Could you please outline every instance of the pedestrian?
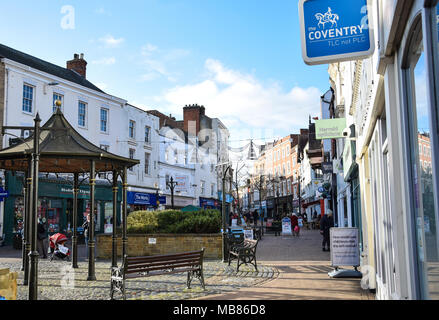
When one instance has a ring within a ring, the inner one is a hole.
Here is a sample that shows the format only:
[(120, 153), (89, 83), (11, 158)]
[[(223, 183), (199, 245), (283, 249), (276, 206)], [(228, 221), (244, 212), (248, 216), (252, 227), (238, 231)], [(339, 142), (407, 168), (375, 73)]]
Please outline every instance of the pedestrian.
[(48, 250), (47, 239), (46, 229), (44, 223), (41, 218), (38, 219), (37, 232), (37, 240), (38, 250), (43, 259), (47, 259), (47, 254)]
[(299, 224), (299, 219), (296, 213), (292, 213), (291, 220), (291, 225), (292, 231), (294, 231), (293, 235), (299, 236), (300, 229)]
[(256, 225), (257, 225), (258, 217), (258, 213), (256, 209), (253, 213), (253, 224)]
[(334, 227), (334, 223), (332, 210), (329, 209), (327, 213), (321, 218), (320, 223), (320, 233), (322, 234), (323, 238), (322, 247), (322, 251), (330, 251), (330, 228)]
[(88, 238), (89, 230), (90, 218), (90, 214), (88, 213), (86, 217), (86, 219), (83, 224), (82, 227), (84, 231), (84, 236), (85, 244), (87, 255), (88, 258)]
[(317, 225), (317, 211), (316, 213), (315, 208), (312, 214), (312, 225), (313, 229), (316, 229)]

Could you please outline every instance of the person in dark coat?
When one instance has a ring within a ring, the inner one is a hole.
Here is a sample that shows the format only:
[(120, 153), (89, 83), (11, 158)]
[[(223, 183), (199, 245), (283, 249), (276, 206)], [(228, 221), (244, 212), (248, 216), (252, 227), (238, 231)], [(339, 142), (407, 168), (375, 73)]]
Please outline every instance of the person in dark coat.
[[(330, 228), (334, 227), (334, 225), (333, 214), (331, 210), (328, 210), (328, 213), (323, 216), (320, 221), (320, 233), (321, 233), (323, 237), (322, 248), (323, 251), (330, 251)], [(327, 245), (327, 249), (325, 248)]]
[(258, 217), (258, 212), (256, 209), (253, 213), (253, 224), (256, 225), (257, 225)]
[(38, 250), (43, 259), (47, 259), (48, 246), (47, 245), (47, 237), (45, 225), (41, 219), (38, 220), (37, 230)]

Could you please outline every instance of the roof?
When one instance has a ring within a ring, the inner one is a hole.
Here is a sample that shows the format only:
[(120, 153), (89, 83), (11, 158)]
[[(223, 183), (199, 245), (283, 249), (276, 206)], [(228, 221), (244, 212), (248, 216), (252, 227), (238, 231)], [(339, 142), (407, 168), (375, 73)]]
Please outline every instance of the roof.
[(103, 93), (106, 93), (100, 89), (93, 84), (85, 78), (76, 72), (59, 66), (40, 59), (25, 53), (19, 51), (1, 44), (0, 45), (0, 58), (5, 58), (22, 64), (38, 70), (55, 76), (69, 81), (90, 89)]
[[(89, 171), (91, 160), (95, 160), (96, 167), (96, 171), (101, 172), (105, 172), (115, 170), (120, 170), (125, 167), (129, 168), (140, 163), (138, 160), (122, 157), (108, 152), (96, 146), (80, 135), (70, 124), (63, 115), (59, 108), (46, 123), (41, 127), (40, 140), (40, 155), (39, 172), (64, 173), (81, 173)], [(27, 171), (28, 167), (29, 161), (33, 152), (34, 140), (33, 135), (28, 138), (19, 144), (0, 151), (0, 169), (15, 171)]]

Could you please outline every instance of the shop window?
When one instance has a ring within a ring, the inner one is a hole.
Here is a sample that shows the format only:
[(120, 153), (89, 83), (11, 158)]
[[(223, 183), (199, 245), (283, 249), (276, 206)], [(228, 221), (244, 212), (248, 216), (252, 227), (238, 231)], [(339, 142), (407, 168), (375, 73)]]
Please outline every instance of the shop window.
[(439, 283), (436, 276), (439, 271), (437, 222), (438, 216), (434, 201), (438, 196), (433, 187), (434, 176), (425, 160), (426, 150), (430, 145), (432, 135), (429, 100), (429, 93), (434, 91), (429, 89), (430, 78), (434, 77), (434, 71), (428, 71), (426, 66), (428, 53), (424, 47), (422, 24), (420, 16), (414, 24), (412, 37), (408, 44), (405, 77), (407, 100), (408, 135), (412, 149), (418, 151), (411, 154), (410, 160), (412, 192), (412, 206), (415, 215), (413, 223), (416, 231), (415, 237), (419, 277), (419, 287), (422, 299), (439, 299)]

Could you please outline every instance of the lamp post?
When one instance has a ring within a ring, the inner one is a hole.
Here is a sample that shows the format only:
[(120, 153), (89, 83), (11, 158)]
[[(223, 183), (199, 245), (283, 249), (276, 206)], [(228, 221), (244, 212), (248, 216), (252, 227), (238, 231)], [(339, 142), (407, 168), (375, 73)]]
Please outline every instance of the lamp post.
[(174, 190), (178, 182), (174, 181), (173, 177), (171, 177), (169, 181), (166, 182), (167, 187), (169, 187), (171, 191), (171, 206), (173, 210), (174, 208)]
[[(35, 118), (33, 127), (15, 126), (2, 126), (2, 134), (4, 135), (6, 129), (17, 130), (26, 130), (33, 131), (33, 150), (29, 164), (30, 177), (27, 179), (28, 185), (27, 191), (28, 193), (28, 219), (24, 221), (27, 224), (28, 232), (27, 238), (30, 242), (27, 249), (30, 260), (30, 267), (28, 264), (28, 260), (26, 259), (24, 267), (25, 277), (25, 284), (27, 284), (26, 275), (29, 274), (29, 300), (37, 300), (38, 296), (38, 258), (39, 254), (37, 250), (37, 224), (38, 208), (37, 204), (38, 200), (39, 154), (40, 150), (39, 145), (41, 127), (40, 127), (41, 119), (38, 112)], [(27, 273), (27, 269), (29, 267), (29, 273)]]
[(89, 181), (90, 187), (90, 221), (88, 233), (89, 238), (88, 241), (88, 252), (89, 264), (87, 281), (96, 281), (95, 270), (95, 241), (94, 237), (95, 231), (95, 195), (96, 177), (95, 179), (96, 171), (96, 165), (94, 160), (91, 161), (90, 177)]
[(222, 178), (222, 218), (223, 230), (222, 234), (223, 258), (223, 262), (226, 262), (227, 251), (226, 236), (227, 223), (226, 222), (226, 195), (225, 191), (226, 185), (226, 177), (228, 172), (231, 168), (232, 167), (229, 164), (224, 171)]
[(39, 170), (39, 151), (40, 129), (41, 118), (37, 112), (34, 122), (34, 142), (32, 160), (33, 175), (32, 186), (32, 205), (30, 218), (31, 244), (31, 251), (29, 254), (30, 258), (29, 287), (29, 300), (38, 300), (38, 260), (39, 254), (37, 250), (37, 223), (38, 209), (37, 205), (38, 201), (38, 192)]

